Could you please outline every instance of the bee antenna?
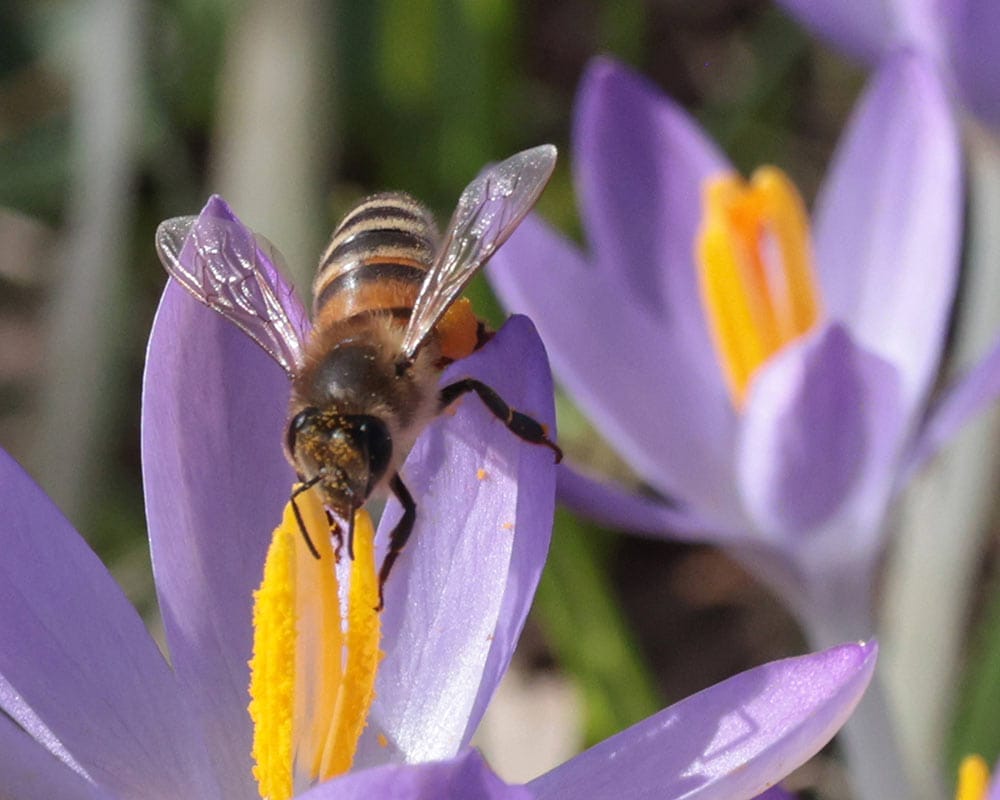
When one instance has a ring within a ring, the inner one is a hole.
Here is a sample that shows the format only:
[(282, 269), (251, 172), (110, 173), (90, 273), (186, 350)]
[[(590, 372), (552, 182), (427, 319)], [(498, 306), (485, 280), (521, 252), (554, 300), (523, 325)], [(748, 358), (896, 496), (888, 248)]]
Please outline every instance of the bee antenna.
[(294, 488), (290, 496), (290, 502), (300, 531), (305, 541), (308, 548), (315, 559), (320, 560), (320, 554), (311, 539), (308, 532), (295, 499), (299, 495), (307, 491), (317, 484), (322, 476), (322, 472), (307, 481), (302, 482), (298, 486)]
[(348, 524), (348, 530), (347, 543), (348, 555), (351, 560), (354, 561), (354, 542), (355, 520), (355, 516), (357, 509), (352, 503), (350, 517)]

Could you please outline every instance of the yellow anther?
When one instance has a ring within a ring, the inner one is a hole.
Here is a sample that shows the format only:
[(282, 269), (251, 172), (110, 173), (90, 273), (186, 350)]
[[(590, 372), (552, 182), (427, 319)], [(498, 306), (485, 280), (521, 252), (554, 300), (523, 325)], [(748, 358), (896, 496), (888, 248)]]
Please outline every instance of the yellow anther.
[(290, 503), (269, 547), (260, 589), (254, 595), (254, 648), (251, 669), (249, 712), (254, 723), (253, 757), (260, 795), (271, 800), (284, 800), (312, 785), (350, 770), (374, 695), (374, 682), (380, 656), (377, 578), (374, 561), (374, 532), (369, 515), (363, 510), (356, 514), (354, 537), (355, 560), (351, 565), (346, 607), (342, 607), (328, 520), (315, 490), (298, 495), (295, 501), (320, 556), (317, 560), (307, 548)]
[(985, 800), (989, 784), (990, 775), (988, 763), (979, 755), (971, 755), (964, 758), (959, 767), (957, 784), (955, 796), (956, 800)]
[(741, 409), (753, 373), (780, 349), (809, 331), (820, 317), (819, 291), (810, 250), (808, 216), (800, 196), (785, 174), (772, 166), (756, 170), (749, 183), (731, 174), (710, 179), (704, 186), (703, 217), (696, 247), (702, 299), (712, 336), (734, 405)]

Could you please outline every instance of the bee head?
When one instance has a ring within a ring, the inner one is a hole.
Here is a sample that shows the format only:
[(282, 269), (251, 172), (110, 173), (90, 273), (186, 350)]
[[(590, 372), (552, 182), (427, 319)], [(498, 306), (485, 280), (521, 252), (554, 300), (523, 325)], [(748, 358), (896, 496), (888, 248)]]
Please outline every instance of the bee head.
[(352, 511), (362, 505), (385, 474), (392, 460), (392, 439), (386, 424), (376, 416), (361, 414), (344, 414), (307, 407), (295, 415), (289, 423), (286, 444), (293, 463), (300, 476), (307, 481), (317, 478), (327, 504), (339, 512)]

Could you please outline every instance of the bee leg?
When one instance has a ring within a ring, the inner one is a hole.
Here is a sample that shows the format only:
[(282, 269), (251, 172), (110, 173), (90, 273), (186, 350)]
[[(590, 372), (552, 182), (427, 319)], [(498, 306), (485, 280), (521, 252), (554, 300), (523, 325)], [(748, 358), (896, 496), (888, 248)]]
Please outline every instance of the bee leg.
[(331, 535), (335, 541), (334, 550), (335, 562), (340, 563), (343, 541), (343, 532), (341, 527), (335, 516), (327, 509), (325, 509), (326, 514), (330, 528)]
[(319, 476), (308, 481), (302, 482), (294, 488), (290, 496), (290, 501), (299, 529), (303, 536), (309, 550), (316, 560), (320, 559), (320, 555), (309, 535), (297, 504), (295, 498), (299, 495), (312, 488), (318, 481)]
[(384, 606), (384, 586), (395, 562), (405, 546), (412, 532), (416, 516), (416, 503), (397, 472), (390, 481), (390, 487), (402, 505), (403, 509), (402, 517), (391, 532), (388, 548), (379, 572), (379, 603), (376, 610), (381, 611)]
[(356, 511), (352, 508), (348, 522), (347, 544), (348, 556), (352, 562), (354, 559), (354, 523)]
[(492, 388), (475, 379), (467, 378), (444, 387), (440, 394), (441, 409), (445, 408), (462, 395), (469, 392), (475, 392), (483, 402), (490, 412), (503, 422), (510, 431), (520, 438), (530, 443), (544, 445), (554, 451), (556, 464), (560, 462), (563, 456), (562, 449), (549, 438), (547, 428), (531, 417), (511, 408)]

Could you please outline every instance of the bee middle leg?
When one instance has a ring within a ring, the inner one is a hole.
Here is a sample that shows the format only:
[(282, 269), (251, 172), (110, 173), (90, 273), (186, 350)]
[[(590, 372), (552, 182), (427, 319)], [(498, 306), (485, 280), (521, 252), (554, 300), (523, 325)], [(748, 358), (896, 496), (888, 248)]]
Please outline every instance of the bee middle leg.
[(390, 488), (403, 506), (403, 515), (391, 532), (387, 551), (380, 569), (378, 578), (379, 584), (379, 603), (376, 610), (381, 611), (384, 606), (384, 587), (393, 566), (399, 555), (404, 548), (412, 532), (416, 516), (416, 503), (397, 472), (390, 481)]
[(440, 391), (440, 407), (444, 409), (462, 395), (474, 391), (490, 411), (505, 424), (510, 431), (520, 438), (530, 443), (544, 445), (554, 451), (556, 464), (560, 462), (563, 456), (562, 449), (549, 438), (546, 426), (529, 416), (512, 408), (491, 388), (478, 380), (467, 378), (448, 385)]

